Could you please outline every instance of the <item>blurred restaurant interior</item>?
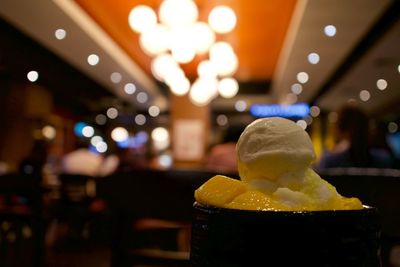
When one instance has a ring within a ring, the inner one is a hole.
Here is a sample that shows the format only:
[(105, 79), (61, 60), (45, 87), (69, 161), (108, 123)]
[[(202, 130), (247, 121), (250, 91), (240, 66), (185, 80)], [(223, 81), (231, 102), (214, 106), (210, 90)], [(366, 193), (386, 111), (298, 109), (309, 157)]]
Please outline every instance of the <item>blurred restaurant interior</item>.
[[(158, 236), (166, 247), (174, 232), (178, 232), (179, 264), (170, 259), (158, 262), (139, 254), (136, 266), (188, 266), (190, 243), (190, 215), (175, 212), (193, 205), (193, 191), (215, 173), (238, 175), (234, 145), (245, 126), (262, 117), (283, 117), (294, 121), (310, 135), (316, 156), (313, 166), (334, 181), (346, 178), (348, 182), (332, 182), (337, 188), (356, 196), (393, 216), (383, 221), (382, 266), (400, 266), (400, 223), (400, 203), (396, 194), (400, 194), (400, 2), (393, 0), (314, 1), (308, 0), (107, 0), (0, 0), (0, 266), (120, 266), (128, 256), (116, 248), (115, 242), (126, 245), (115, 230), (125, 223), (117, 220), (111, 199), (119, 195), (118, 210), (127, 217), (129, 212), (150, 216), (154, 207), (177, 216), (135, 225), (134, 229), (149, 230), (137, 235), (142, 243), (153, 241), (151, 237)], [(343, 143), (337, 127), (345, 108), (350, 108), (347, 123), (354, 127), (365, 118), (367, 123), (353, 131), (354, 138), (373, 151), (368, 161), (326, 163), (325, 155), (340, 150)], [(172, 185), (184, 182), (180, 191)], [(167, 228), (168, 234), (162, 233), (158, 228)], [(371, 158), (379, 154), (381, 162)], [(153, 224), (158, 232), (151, 232)]]

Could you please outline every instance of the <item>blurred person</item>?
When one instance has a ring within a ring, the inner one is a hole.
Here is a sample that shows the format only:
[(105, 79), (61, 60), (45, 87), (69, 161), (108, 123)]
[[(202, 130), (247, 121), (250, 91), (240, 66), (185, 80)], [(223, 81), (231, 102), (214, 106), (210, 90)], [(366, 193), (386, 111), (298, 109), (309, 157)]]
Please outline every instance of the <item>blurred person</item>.
[(28, 156), (21, 161), (19, 165), (19, 172), (24, 174), (28, 174), (36, 176), (41, 177), (43, 173), (43, 169), (47, 161), (48, 151), (48, 149), (47, 144), (45, 140), (40, 140), (40, 139), (34, 141), (33, 146)]
[(116, 154), (119, 159), (119, 163), (116, 172), (128, 172), (134, 170), (143, 170), (149, 168), (149, 164), (150, 165), (146, 149), (144, 148), (121, 148), (117, 147)]
[(245, 127), (244, 125), (235, 125), (228, 128), (223, 138), (222, 143), (216, 145), (212, 147), (207, 158), (206, 163), (206, 167), (208, 170), (225, 173), (232, 173), (236, 174), (238, 171), (236, 152), (236, 144), (239, 138)]
[(338, 119), (336, 123), (335, 134), (338, 141), (333, 150), (328, 152), (323, 155), (316, 169), (321, 169), (341, 167), (376, 168), (392, 168), (392, 161), (389, 153), (381, 149), (371, 147), (369, 140), (369, 121), (367, 115), (359, 108), (353, 105), (349, 105), (341, 108), (338, 113)]
[(115, 171), (119, 163), (119, 161), (117, 157), (113, 155), (109, 155), (106, 157), (96, 152), (90, 150), (87, 143), (79, 139), (77, 142), (76, 150), (73, 151), (64, 155), (61, 161), (61, 173), (68, 174), (74, 174), (85, 175), (95, 177), (100, 177), (109, 175)]

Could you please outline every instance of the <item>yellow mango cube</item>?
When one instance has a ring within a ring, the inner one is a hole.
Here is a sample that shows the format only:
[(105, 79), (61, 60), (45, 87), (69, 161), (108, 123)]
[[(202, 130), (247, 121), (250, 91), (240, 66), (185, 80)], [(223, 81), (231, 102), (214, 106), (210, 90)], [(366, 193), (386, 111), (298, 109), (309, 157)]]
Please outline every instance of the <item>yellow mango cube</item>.
[(201, 186), (195, 191), (195, 198), (197, 202), (207, 205), (221, 207), (230, 202), (236, 197), (241, 194), (247, 191), (247, 187), (245, 183), (225, 176), (220, 175), (216, 175), (210, 179)]

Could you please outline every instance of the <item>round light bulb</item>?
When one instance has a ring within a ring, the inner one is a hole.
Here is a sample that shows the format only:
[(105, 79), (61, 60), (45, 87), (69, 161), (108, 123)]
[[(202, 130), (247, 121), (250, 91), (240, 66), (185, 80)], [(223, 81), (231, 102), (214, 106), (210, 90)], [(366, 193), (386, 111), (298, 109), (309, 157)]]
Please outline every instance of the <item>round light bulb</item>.
[(210, 13), (208, 19), (208, 21), (213, 30), (218, 33), (227, 33), (231, 31), (235, 28), (237, 20), (235, 12), (229, 7), (225, 6), (218, 6), (214, 8), (213, 8)]
[(225, 98), (231, 98), (235, 96), (238, 92), (239, 91), (239, 87), (238, 83), (235, 79), (231, 78), (225, 78), (218, 82), (218, 91), (221, 96)]
[(157, 22), (157, 17), (153, 9), (145, 5), (138, 5), (131, 10), (129, 14), (128, 21), (130, 26), (133, 31), (140, 33), (144, 32), (149, 29), (155, 26)]

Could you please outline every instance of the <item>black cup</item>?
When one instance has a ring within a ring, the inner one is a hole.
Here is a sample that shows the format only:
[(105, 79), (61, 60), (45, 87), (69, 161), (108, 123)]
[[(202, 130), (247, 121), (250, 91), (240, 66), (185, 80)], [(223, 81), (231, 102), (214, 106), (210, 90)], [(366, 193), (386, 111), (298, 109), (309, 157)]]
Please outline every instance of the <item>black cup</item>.
[(375, 267), (380, 266), (379, 254), (380, 232), (378, 213), (376, 208), (366, 207), (362, 210), (328, 211), (303, 211), (299, 212), (277, 211), (251, 211), (220, 208), (205, 206), (195, 202), (194, 206), (195, 214), (192, 230), (191, 251), (191, 267), (204, 267), (211, 266), (215, 267), (258, 266), (301, 266), (336, 267), (352, 266)]

